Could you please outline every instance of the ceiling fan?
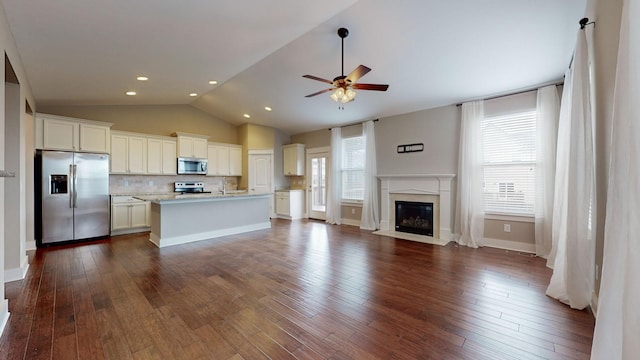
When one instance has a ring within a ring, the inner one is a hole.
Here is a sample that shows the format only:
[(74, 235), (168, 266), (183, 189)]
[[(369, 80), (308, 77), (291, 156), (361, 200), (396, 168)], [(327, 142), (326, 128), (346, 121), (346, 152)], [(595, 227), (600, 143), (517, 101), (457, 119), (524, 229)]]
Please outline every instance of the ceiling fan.
[(306, 97), (311, 97), (328, 92), (333, 91), (330, 96), (335, 102), (347, 103), (354, 100), (356, 94), (356, 90), (363, 90), (386, 91), (389, 85), (356, 83), (360, 78), (368, 73), (371, 69), (363, 65), (360, 65), (345, 77), (344, 72), (344, 38), (348, 36), (349, 32), (347, 28), (339, 28), (337, 33), (342, 40), (342, 75), (335, 77), (332, 81), (311, 75), (303, 75), (303, 77), (333, 85), (333, 87), (322, 90), (305, 96)]

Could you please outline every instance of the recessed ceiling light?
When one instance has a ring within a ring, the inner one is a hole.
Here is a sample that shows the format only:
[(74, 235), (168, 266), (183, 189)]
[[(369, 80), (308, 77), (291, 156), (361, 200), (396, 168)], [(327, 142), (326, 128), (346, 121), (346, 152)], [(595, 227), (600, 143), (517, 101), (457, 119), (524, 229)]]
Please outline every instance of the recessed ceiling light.
[(134, 91), (129, 91), (125, 93), (127, 94), (125, 95), (131, 96), (135, 96), (137, 93)]
[(242, 115), (246, 118), (249, 118), (252, 117), (248, 114), (247, 114)]
[(267, 106), (264, 108), (266, 111), (272, 111), (272, 108)]
[(139, 76), (138, 75), (137, 80), (142, 81), (147, 81), (148, 79), (148, 77), (144, 76)]
[(209, 83), (211, 85), (216, 85), (218, 82), (215, 80), (210, 80)]
[(196, 97), (198, 94), (194, 92), (195, 93), (190, 93), (189, 96), (192, 97)]

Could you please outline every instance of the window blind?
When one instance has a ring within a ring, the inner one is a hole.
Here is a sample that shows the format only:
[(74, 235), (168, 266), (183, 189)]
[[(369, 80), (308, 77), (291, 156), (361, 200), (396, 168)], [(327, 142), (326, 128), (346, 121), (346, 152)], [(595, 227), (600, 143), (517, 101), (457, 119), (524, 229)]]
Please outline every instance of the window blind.
[(520, 215), (534, 215), (535, 186), (536, 142), (536, 111), (525, 112), (484, 118), (482, 122), (482, 128), (484, 136), (484, 198), (485, 212)]
[(357, 137), (344, 138), (342, 142), (342, 198), (345, 200), (363, 200), (364, 196), (364, 177), (365, 155), (364, 136)]

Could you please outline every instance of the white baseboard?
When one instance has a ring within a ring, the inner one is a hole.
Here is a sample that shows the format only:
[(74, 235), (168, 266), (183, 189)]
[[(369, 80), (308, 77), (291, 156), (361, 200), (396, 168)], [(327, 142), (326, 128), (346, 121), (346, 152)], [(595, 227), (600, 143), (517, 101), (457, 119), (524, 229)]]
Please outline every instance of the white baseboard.
[(26, 241), (25, 247), (26, 245), (26, 251), (35, 250), (36, 248), (36, 241), (34, 240), (28, 240), (30, 241)]
[(116, 230), (112, 230), (110, 233), (111, 236), (115, 236), (122, 235), (138, 233), (146, 232), (150, 231), (150, 227), (140, 227), (136, 228), (124, 229)]
[(341, 220), (343, 225), (346, 225), (359, 227), (360, 225), (360, 221), (358, 220), (352, 219), (348, 219), (342, 218)]
[(226, 236), (271, 228), (271, 222), (266, 222), (264, 223), (260, 223), (237, 227), (199, 233), (187, 235), (160, 238), (152, 232), (149, 239), (153, 243), (160, 248), (176, 245), (184, 244), (192, 242), (211, 239)]
[(4, 330), (9, 318), (10, 314), (8, 310), (8, 301), (9, 300), (5, 299), (0, 302), (0, 336), (1, 336)]
[(535, 244), (525, 243), (507, 240), (496, 239), (490, 238), (484, 238), (484, 242), (483, 246), (502, 249), (507, 250), (531, 253), (535, 254)]
[(24, 256), (21, 261), (21, 266), (18, 268), (9, 269), (5, 269), (4, 275), (4, 279), (5, 283), (24, 279), (27, 273), (29, 267), (28, 258), (27, 256)]

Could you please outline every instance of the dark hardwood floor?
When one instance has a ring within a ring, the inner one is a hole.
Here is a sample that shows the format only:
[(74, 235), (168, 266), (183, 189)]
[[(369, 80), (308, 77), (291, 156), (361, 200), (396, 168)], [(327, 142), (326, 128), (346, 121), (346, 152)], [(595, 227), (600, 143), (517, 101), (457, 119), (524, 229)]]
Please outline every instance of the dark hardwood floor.
[(591, 313), (571, 309), (544, 295), (551, 272), (538, 257), (490, 248), (472, 249), (451, 244), (442, 247), (373, 235), (350, 226), (329, 226), (320, 222), (275, 220), (273, 229), (160, 249), (148, 242), (148, 234), (129, 235), (77, 245), (39, 249), (30, 255), (30, 268), (26, 279), (5, 284), (11, 316), (0, 342), (0, 359), (437, 359), (587, 359), (591, 348), (594, 319)]

